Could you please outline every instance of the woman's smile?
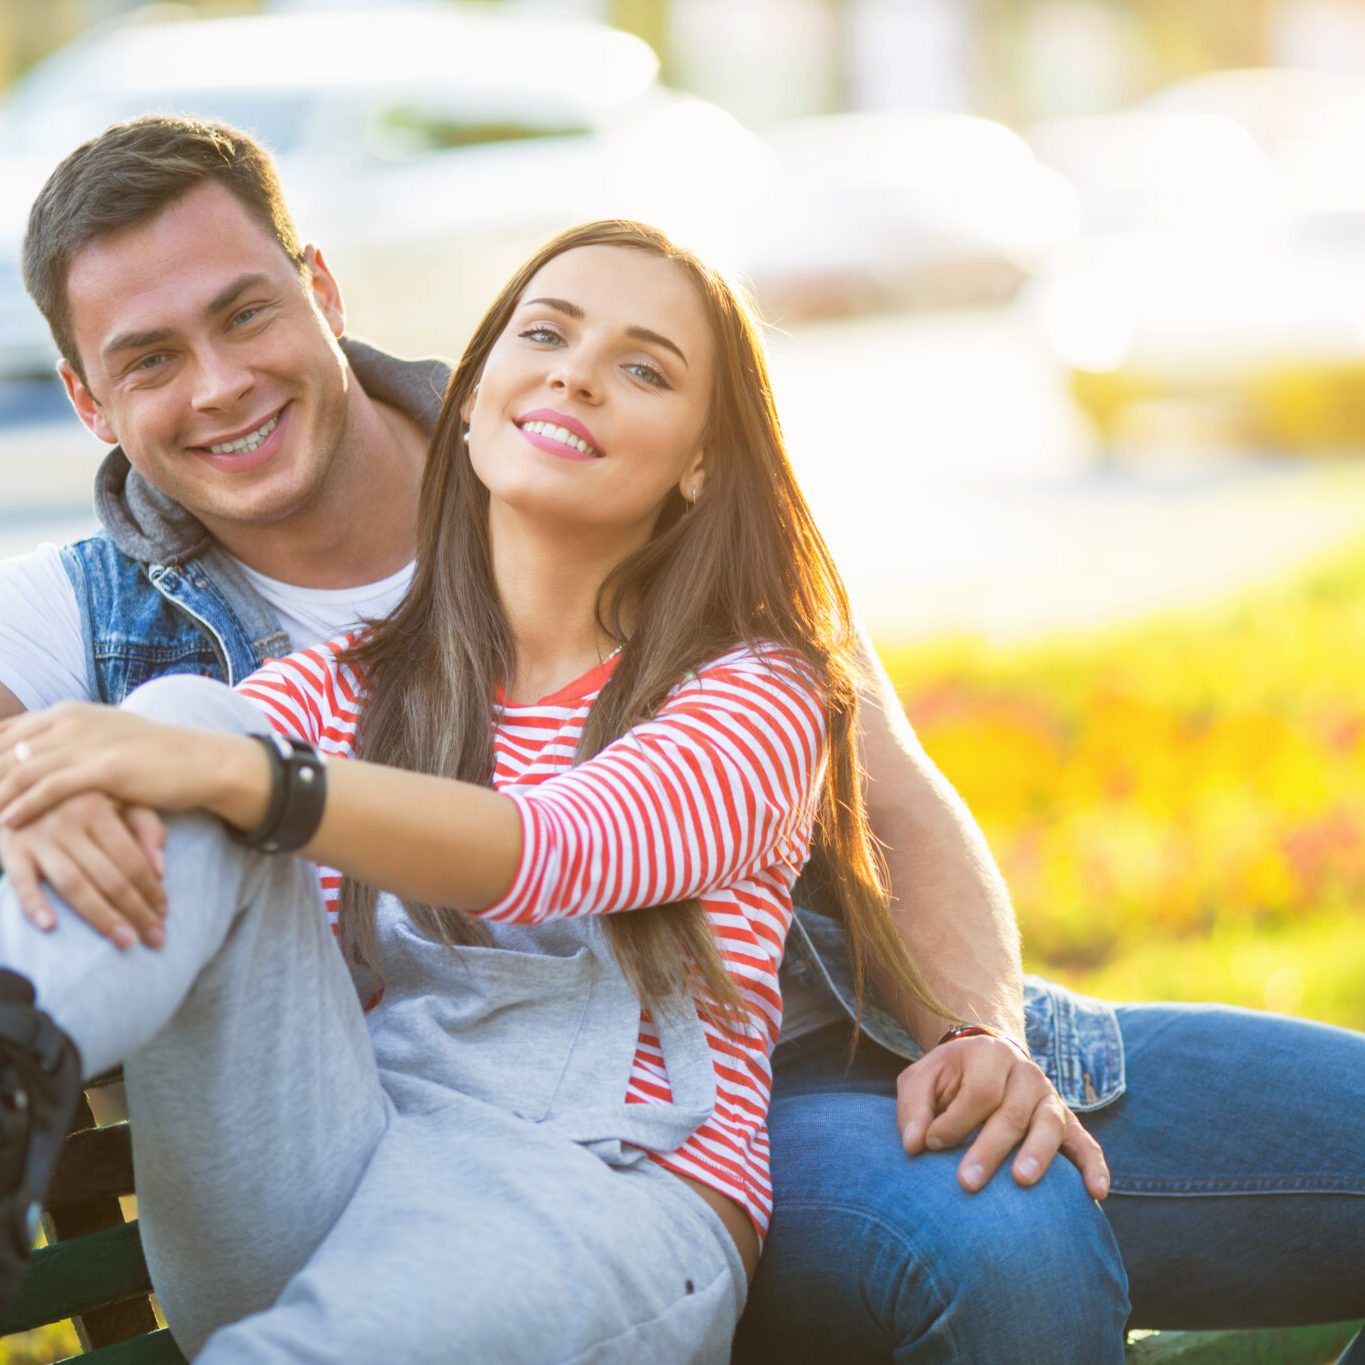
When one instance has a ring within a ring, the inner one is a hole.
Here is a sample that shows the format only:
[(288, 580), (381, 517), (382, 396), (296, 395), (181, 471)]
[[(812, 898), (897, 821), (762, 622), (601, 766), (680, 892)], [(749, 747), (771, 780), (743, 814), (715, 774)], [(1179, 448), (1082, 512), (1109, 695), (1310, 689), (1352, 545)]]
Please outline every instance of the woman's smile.
[(532, 445), (554, 455), (572, 459), (599, 459), (603, 453), (587, 427), (573, 417), (553, 409), (537, 409), (518, 417), (516, 424)]

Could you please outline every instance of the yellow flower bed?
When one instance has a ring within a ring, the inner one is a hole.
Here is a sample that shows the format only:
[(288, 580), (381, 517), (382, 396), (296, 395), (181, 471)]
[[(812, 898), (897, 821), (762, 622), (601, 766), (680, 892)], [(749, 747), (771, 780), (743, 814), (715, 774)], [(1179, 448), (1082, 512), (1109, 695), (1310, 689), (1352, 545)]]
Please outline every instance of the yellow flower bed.
[(1083, 986), (1131, 996), (1223, 998), (1316, 1014), (1365, 1027), (1365, 603), (1364, 542), (1284, 581), (1214, 607), (1019, 647), (995, 647), (974, 639), (948, 639), (882, 651), (916, 731), (981, 823), (1012, 889), (1030, 964)]

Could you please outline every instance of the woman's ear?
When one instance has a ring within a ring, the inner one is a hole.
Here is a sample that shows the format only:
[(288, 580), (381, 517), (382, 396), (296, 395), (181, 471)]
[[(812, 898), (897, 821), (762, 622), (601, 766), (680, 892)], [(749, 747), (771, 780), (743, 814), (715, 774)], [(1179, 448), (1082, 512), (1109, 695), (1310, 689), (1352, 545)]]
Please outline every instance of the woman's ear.
[(478, 395), (479, 384), (475, 383), (460, 410), (461, 417), (467, 428), (470, 423), (474, 405)]
[(705, 450), (700, 450), (684, 471), (678, 485), (681, 496), (690, 505), (695, 504), (701, 495), (704, 487), (707, 475)]

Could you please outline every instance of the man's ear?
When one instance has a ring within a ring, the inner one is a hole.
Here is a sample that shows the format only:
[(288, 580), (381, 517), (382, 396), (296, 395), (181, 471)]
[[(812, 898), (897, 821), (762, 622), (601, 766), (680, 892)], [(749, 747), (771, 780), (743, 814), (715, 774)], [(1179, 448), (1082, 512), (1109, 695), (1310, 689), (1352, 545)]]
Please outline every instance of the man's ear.
[(335, 278), (317, 246), (308, 244), (304, 252), (304, 264), (309, 273), (309, 281), (315, 302), (326, 320), (334, 336), (339, 338), (345, 330), (345, 313), (340, 290)]
[(57, 369), (68, 397), (79, 419), (99, 440), (111, 445), (118, 444), (119, 439), (105, 419), (102, 407), (89, 391), (84, 382), (65, 358), (58, 362)]

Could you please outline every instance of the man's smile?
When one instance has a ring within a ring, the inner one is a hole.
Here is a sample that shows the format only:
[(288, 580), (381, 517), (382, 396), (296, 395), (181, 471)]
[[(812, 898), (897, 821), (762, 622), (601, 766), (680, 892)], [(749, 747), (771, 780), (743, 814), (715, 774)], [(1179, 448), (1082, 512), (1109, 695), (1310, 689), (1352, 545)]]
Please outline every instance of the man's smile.
[(260, 426), (242, 436), (213, 444), (209, 444), (204, 447), (212, 454), (235, 454), (254, 451), (259, 448), (274, 430), (279, 420), (282, 410), (276, 412)]

